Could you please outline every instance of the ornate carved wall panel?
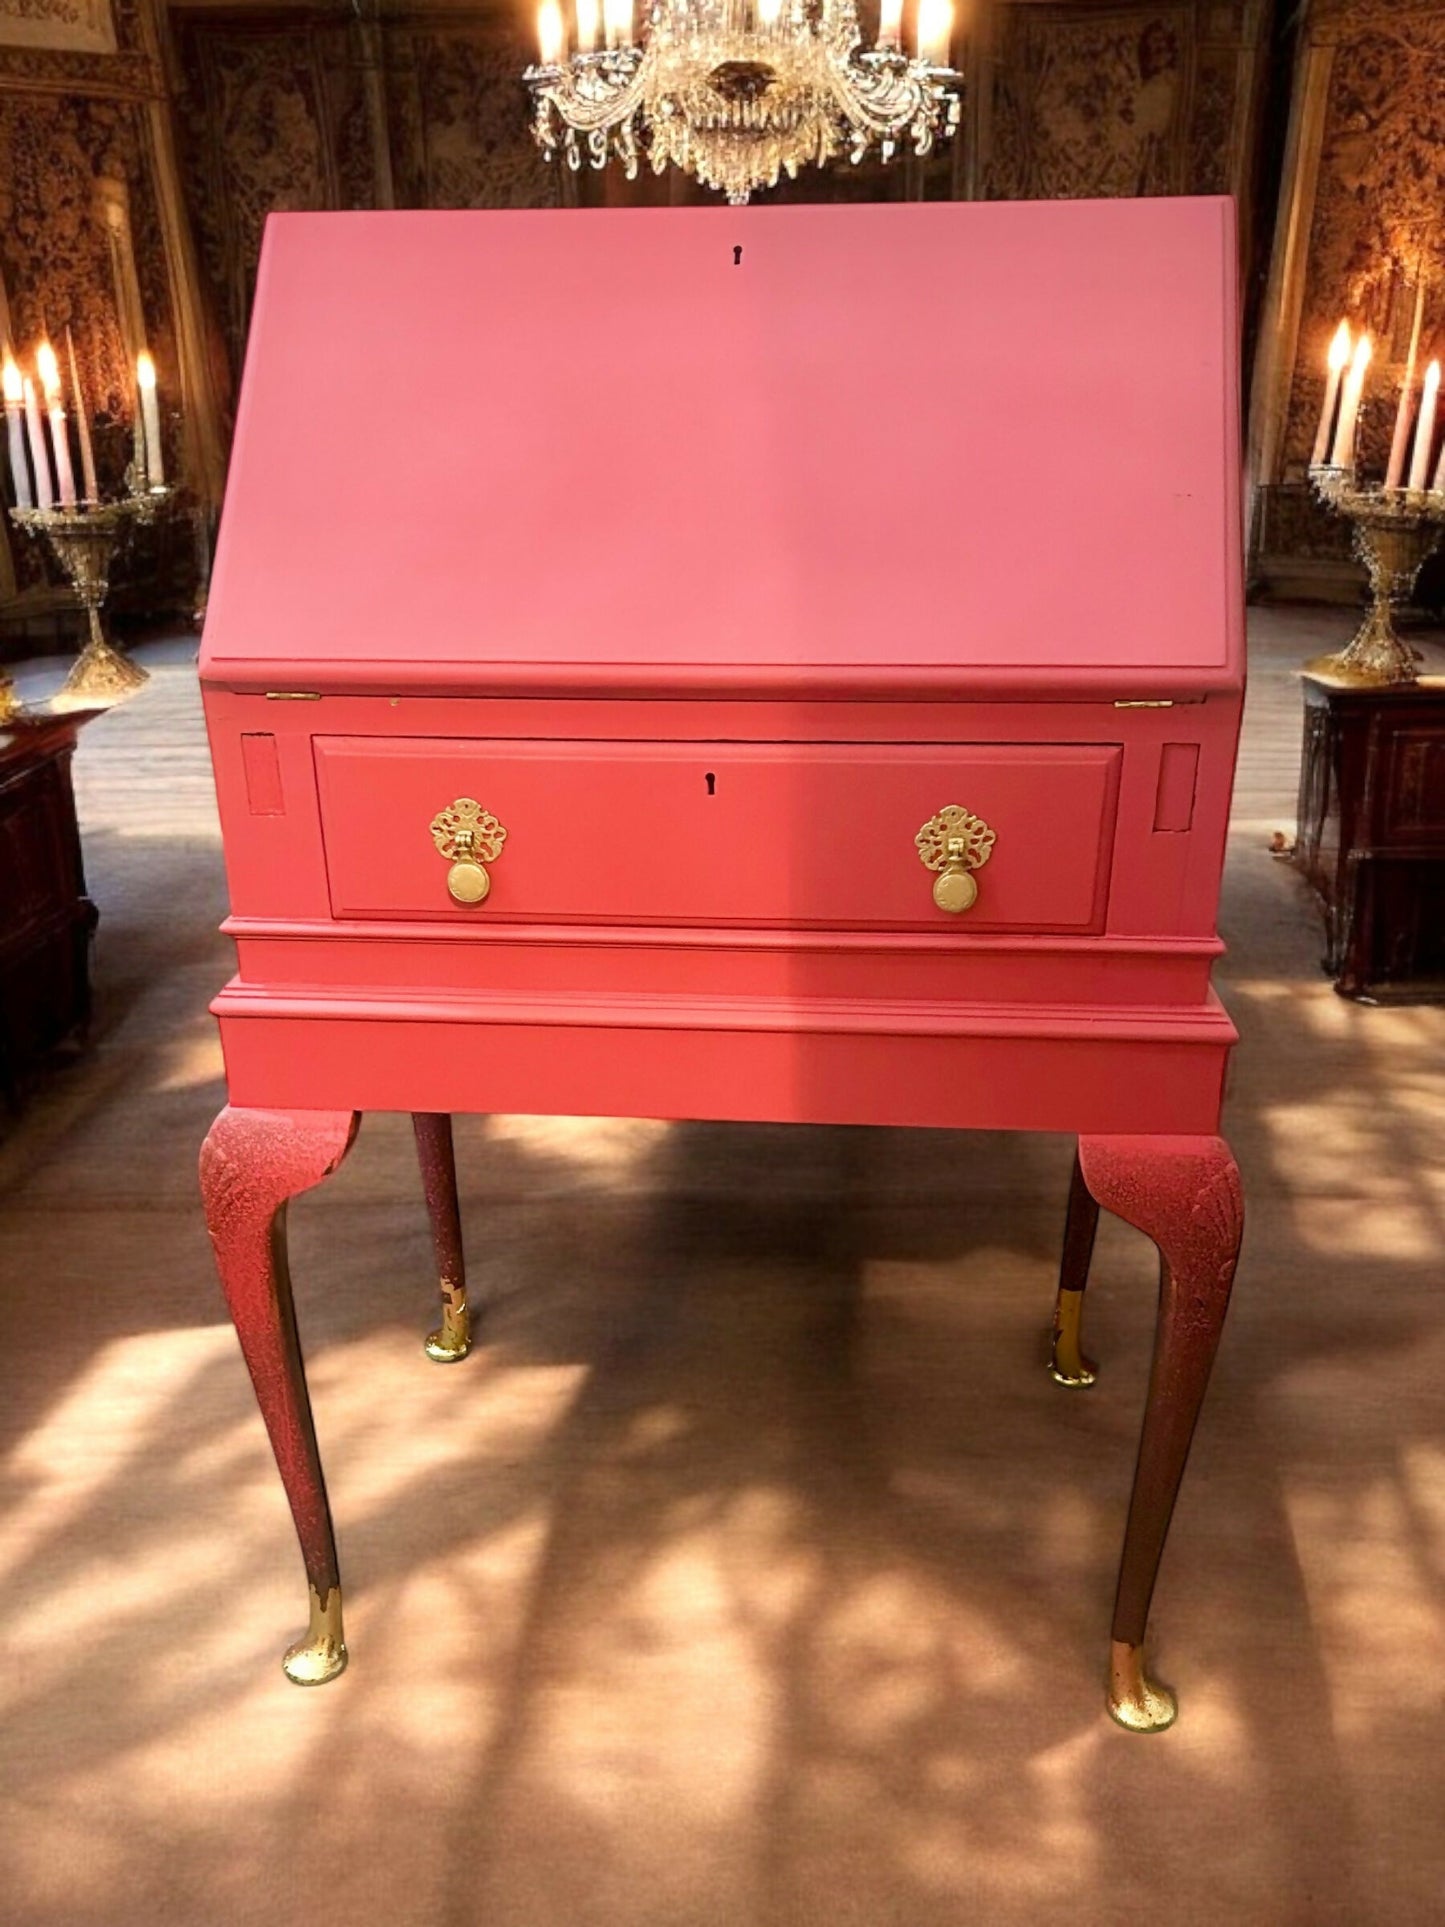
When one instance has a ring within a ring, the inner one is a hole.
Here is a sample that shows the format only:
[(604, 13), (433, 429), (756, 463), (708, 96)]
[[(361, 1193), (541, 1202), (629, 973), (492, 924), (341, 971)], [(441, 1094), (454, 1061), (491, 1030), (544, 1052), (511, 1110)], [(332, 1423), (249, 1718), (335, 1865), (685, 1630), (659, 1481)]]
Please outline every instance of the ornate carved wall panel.
[[(165, 242), (152, 118), (166, 91), (149, 0), (55, 0), (0, 0), (0, 326), (24, 356), (46, 329), (61, 344), (69, 327), (95, 428), (97, 466), (103, 487), (117, 488), (131, 452), (133, 354), (143, 340), (155, 356), (161, 383), (171, 474), (183, 473), (179, 407), (183, 392), (177, 342), (176, 267)], [(0, 517), (0, 609), (44, 611), (68, 606), (69, 598), (47, 575), (37, 546), (17, 537)], [(47, 24), (47, 33), (27, 39), (4, 24), (20, 16)], [(91, 51), (108, 40), (113, 53)]]
[(542, 163), (529, 131), (527, 104), (518, 76), (535, 53), (515, 23), (481, 18), (457, 25), (389, 25), (383, 37), (388, 68), (406, 76), (407, 87), (396, 91), (397, 104), (406, 106), (391, 122), (394, 155), (399, 158), (398, 198), (402, 204), (441, 207), (545, 207), (559, 204), (559, 170)]
[(336, 15), (220, 15), (208, 12), (173, 16), (175, 43), (186, 81), (177, 103), (179, 140), (186, 196), (203, 270), (207, 277), (233, 368), (240, 366), (264, 221), (271, 211), (372, 206), (375, 190), (367, 146), (363, 95), (347, 25)]
[(1411, 334), (1417, 267), (1422, 264), (1429, 282), (1421, 348), (1426, 357), (1439, 351), (1445, 323), (1445, 7), (1416, 0), (1338, 0), (1317, 10), (1316, 32), (1334, 38), (1297, 355), (1291, 385), (1285, 444), (1285, 469), (1307, 462), (1320, 408), (1327, 340), (1345, 312), (1374, 334), (1376, 353), (1362, 419), (1362, 447), (1366, 462), (1384, 462)]
[(0, 0), (0, 45), (40, 47), (76, 52), (113, 54), (117, 43), (109, 0)]
[(1078, 4), (1006, 5), (999, 14), (993, 47), (988, 149), (983, 159), (983, 190), (992, 198), (1039, 198), (1245, 191), (1254, 142), (1259, 44), (1269, 11), (1263, 0), (1213, 4), (1208, 0), (1158, 0), (1151, 5)]
[[(1409, 347), (1418, 274), (1428, 280), (1421, 353), (1445, 354), (1445, 8), (1436, 0), (1315, 0), (1304, 23), (1292, 111), (1294, 137), (1282, 201), (1271, 290), (1270, 350), (1261, 361), (1252, 406), (1251, 440), (1261, 489), (1303, 496), (1305, 472), (1321, 406), (1328, 339), (1343, 314), (1370, 329), (1376, 349), (1361, 419), (1361, 456), (1367, 466), (1384, 466)], [(1278, 559), (1295, 553), (1279, 541), (1285, 530), (1312, 528), (1315, 517), (1262, 499), (1257, 505), (1254, 543), (1257, 560), (1267, 576), (1278, 576)]]
[(389, 13), (383, 26), (337, 10), (286, 9), (179, 10), (171, 18), (184, 85), (177, 104), (191, 218), (233, 366), (238, 366), (249, 316), (262, 229), (270, 211), (399, 205), (443, 207), (555, 205), (559, 194), (556, 172), (543, 166), (530, 137), (520, 73), (532, 53), (514, 15)]

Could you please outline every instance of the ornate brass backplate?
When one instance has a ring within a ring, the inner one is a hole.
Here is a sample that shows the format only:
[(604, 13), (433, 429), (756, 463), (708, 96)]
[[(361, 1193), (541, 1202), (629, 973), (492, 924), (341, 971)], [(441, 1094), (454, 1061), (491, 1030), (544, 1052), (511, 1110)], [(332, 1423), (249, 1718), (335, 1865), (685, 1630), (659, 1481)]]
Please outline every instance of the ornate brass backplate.
[(939, 872), (933, 888), (934, 903), (942, 910), (956, 915), (969, 909), (978, 897), (978, 885), (972, 873), (989, 861), (997, 835), (981, 818), (958, 805), (945, 806), (920, 829), (915, 839), (920, 859), (927, 869)]
[(480, 904), (488, 894), (492, 883), (484, 865), (495, 861), (501, 853), (508, 831), (474, 799), (463, 796), (438, 813), (429, 826), (437, 851), (452, 864), (447, 876), (447, 887), (455, 901), (468, 905)]

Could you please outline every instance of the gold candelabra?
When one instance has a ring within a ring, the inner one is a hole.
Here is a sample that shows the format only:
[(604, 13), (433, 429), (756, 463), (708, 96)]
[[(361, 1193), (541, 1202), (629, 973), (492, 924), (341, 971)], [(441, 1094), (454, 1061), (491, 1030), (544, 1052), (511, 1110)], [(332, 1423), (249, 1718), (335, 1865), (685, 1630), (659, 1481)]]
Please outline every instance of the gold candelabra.
[(1310, 469), (1310, 481), (1322, 503), (1351, 522), (1354, 551), (1367, 570), (1372, 601), (1360, 629), (1344, 650), (1306, 663), (1307, 671), (1361, 684), (1378, 685), (1417, 681), (1419, 654), (1399, 636), (1393, 616), (1411, 597), (1421, 568), (1437, 546), (1445, 526), (1445, 491), (1360, 485), (1353, 469), (1318, 464)]
[[(55, 702), (65, 709), (118, 701), (146, 683), (148, 673), (118, 649), (107, 633), (104, 616), (113, 565), (122, 543), (136, 527), (150, 523), (171, 490), (158, 487), (122, 496), (111, 502), (89, 502), (45, 508), (10, 508), (10, 519), (30, 536), (44, 538), (66, 576), (87, 619), (87, 638)], [(18, 714), (21, 706), (9, 679), (0, 684), (0, 721)]]

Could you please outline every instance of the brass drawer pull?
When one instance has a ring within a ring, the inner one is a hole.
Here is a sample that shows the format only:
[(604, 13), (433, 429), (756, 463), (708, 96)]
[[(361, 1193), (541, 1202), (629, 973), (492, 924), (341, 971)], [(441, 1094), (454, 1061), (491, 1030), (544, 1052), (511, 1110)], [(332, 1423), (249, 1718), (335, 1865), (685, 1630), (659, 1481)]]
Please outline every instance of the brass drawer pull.
[(926, 868), (939, 873), (933, 887), (934, 903), (942, 910), (956, 915), (970, 909), (978, 896), (978, 885), (973, 874), (990, 859), (997, 833), (973, 813), (956, 805), (947, 805), (921, 827), (915, 840), (920, 859)]
[(457, 902), (468, 905), (480, 904), (490, 892), (491, 880), (484, 865), (495, 861), (501, 853), (508, 831), (473, 798), (461, 797), (437, 814), (429, 827), (438, 852), (452, 864), (447, 875), (447, 889)]

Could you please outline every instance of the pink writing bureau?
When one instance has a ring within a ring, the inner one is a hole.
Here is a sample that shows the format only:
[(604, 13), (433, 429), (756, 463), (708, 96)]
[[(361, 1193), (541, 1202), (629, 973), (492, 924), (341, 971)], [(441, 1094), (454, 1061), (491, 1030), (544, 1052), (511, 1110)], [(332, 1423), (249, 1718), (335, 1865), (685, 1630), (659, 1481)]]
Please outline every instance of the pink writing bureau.
[(222, 1278), (293, 1508), (311, 1589), (310, 1633), (286, 1657), (292, 1679), (321, 1681), (345, 1663), (337, 1564), (284, 1265), (284, 1202), (337, 1167), (366, 1109), (415, 1115), (445, 1295), (433, 1356), (460, 1357), (468, 1342), (449, 1115), (463, 1111), (1045, 1130), (1079, 1135), (1053, 1358), (1057, 1378), (1087, 1383), (1078, 1318), (1099, 1204), (1144, 1229), (1163, 1253), (1158, 1339), (1114, 1617), (1109, 1706), (1126, 1726), (1166, 1725), (1174, 1701), (1144, 1673), (1144, 1626), (1167, 1527), (1225, 1311), (1240, 1233), (1239, 1175), (1217, 1129), (1232, 1028), (1209, 985), (1241, 688), (1233, 225), (1225, 201), (282, 216), (268, 227), (202, 660), (239, 966), (217, 1000), (230, 1097), (202, 1152), (203, 1191)]

